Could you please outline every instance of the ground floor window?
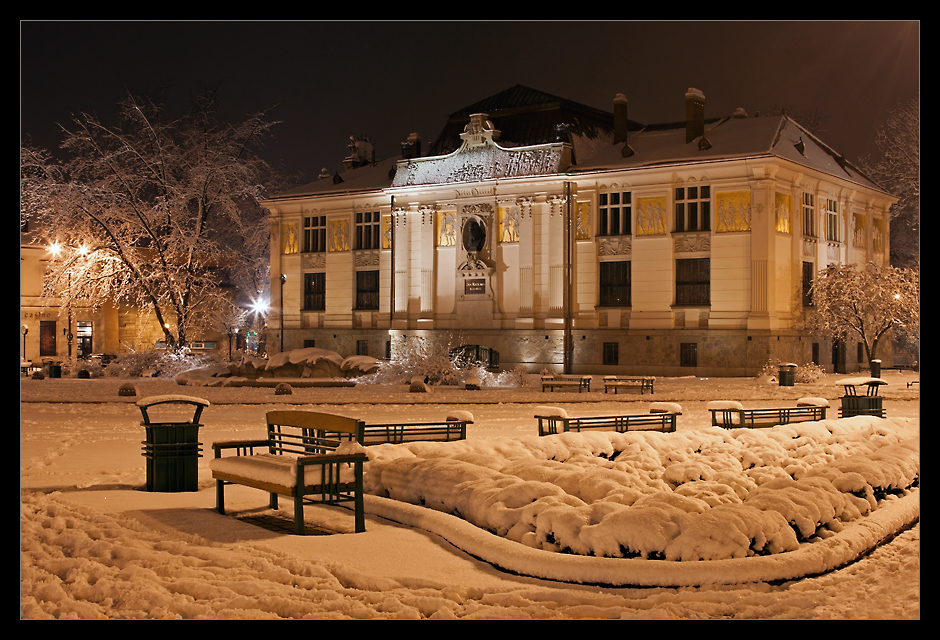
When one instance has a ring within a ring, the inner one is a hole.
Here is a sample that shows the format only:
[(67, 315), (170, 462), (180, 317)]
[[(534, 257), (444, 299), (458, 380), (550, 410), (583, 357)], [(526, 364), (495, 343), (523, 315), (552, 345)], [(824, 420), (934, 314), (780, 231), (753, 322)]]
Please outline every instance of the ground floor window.
[(325, 273), (304, 273), (304, 310), (325, 310)]
[(356, 293), (355, 308), (358, 310), (379, 310), (379, 270), (356, 271)]
[(710, 305), (710, 258), (695, 258), (693, 259), (682, 259), (676, 260), (676, 305)]
[(369, 340), (356, 340), (357, 350), (357, 355), (362, 356), (368, 356), (369, 346)]
[(812, 291), (813, 279), (815, 271), (813, 262), (802, 262), (802, 280), (801, 284), (802, 288), (802, 302), (803, 306), (812, 306), (813, 304)]
[(697, 343), (680, 343), (680, 366), (687, 367), (697, 367)]
[(615, 342), (605, 342), (603, 345), (603, 365), (615, 365), (619, 364), (619, 343)]
[(615, 261), (613, 262), (600, 262), (600, 270), (599, 305), (606, 307), (627, 307), (631, 305), (631, 261)]

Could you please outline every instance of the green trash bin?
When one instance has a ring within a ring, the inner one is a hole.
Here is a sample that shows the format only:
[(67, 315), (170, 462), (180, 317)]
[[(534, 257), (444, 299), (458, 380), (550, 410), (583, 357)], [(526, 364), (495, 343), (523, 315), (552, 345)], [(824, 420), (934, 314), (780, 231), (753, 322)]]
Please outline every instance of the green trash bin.
[[(169, 395), (144, 398), (136, 402), (142, 413), (146, 439), (143, 443), (143, 456), (146, 460), (146, 491), (151, 492), (181, 492), (198, 490), (198, 460), (201, 456), (201, 444), (198, 439), (199, 421), (203, 409), (210, 405), (207, 400), (189, 396)], [(155, 422), (151, 420), (150, 411), (155, 405), (186, 404), (194, 406), (194, 415), (190, 421), (169, 421)]]
[[(879, 378), (868, 378), (861, 377), (842, 380), (837, 384), (842, 384), (845, 389), (845, 394), (842, 398), (840, 413), (840, 418), (847, 418), (855, 416), (869, 416), (886, 417), (886, 413), (883, 407), (883, 397), (878, 395), (878, 388), (888, 383)], [(866, 389), (866, 395), (859, 395), (856, 387), (862, 387)]]
[(792, 363), (779, 364), (778, 382), (778, 386), (795, 386), (795, 373), (797, 365)]

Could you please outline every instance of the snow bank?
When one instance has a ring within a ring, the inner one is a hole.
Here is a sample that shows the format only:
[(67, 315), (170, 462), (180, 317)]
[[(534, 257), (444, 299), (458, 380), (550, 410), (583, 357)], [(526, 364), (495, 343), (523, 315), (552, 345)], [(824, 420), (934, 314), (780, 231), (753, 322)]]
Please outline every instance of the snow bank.
[[(797, 424), (759, 430), (711, 428), (686, 432), (603, 432), (451, 443), (413, 443), (370, 448), (365, 474), (368, 493), (457, 515), (480, 529), (530, 549), (600, 558), (635, 558), (653, 561), (662, 568), (678, 562), (719, 561), (780, 555), (815, 546), (878, 511), (880, 502), (905, 495), (919, 479), (917, 430), (903, 420), (865, 417)], [(535, 412), (552, 411), (557, 408), (539, 406)]]

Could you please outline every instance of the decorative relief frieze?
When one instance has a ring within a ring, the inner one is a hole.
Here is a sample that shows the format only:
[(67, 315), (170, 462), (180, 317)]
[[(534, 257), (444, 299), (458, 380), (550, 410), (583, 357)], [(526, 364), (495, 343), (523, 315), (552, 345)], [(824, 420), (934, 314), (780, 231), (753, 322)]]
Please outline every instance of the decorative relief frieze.
[(677, 253), (682, 252), (701, 252), (710, 250), (710, 233), (704, 232), (702, 233), (685, 233), (675, 234), (673, 238), (674, 244), (674, 249)]
[(461, 189), (457, 189), (454, 195), (458, 198), (470, 198), (491, 197), (495, 196), (495, 188), (491, 187), (487, 187), (483, 188), (479, 187), (471, 187), (473, 188)]
[(632, 237), (624, 236), (626, 237), (606, 237), (598, 240), (597, 249), (599, 255), (624, 255), (631, 254), (632, 250)]
[(325, 268), (326, 258), (324, 253), (304, 253), (302, 256), (302, 268), (307, 269), (321, 269)]
[(590, 239), (591, 233), (590, 202), (584, 201), (582, 202), (576, 202), (574, 206), (575, 228), (575, 236), (577, 240)]
[(457, 229), (458, 228), (456, 211), (436, 211), (436, 230), (435, 237), (437, 246), (447, 247), (456, 245)]
[(791, 233), (791, 200), (790, 195), (777, 192), (775, 194), (775, 231), (782, 233)]
[[(563, 143), (556, 143), (517, 148), (502, 148), (494, 141), (499, 133), (486, 118), (486, 114), (473, 114), (462, 136), (463, 145), (451, 155), (403, 160), (398, 163), (392, 187), (434, 184), (465, 183), (502, 178), (553, 174), (564, 171), (570, 163), (570, 146)], [(458, 192), (466, 192), (471, 197), (479, 194), (474, 188)]]
[(356, 251), (354, 254), (354, 266), (358, 267), (373, 266), (378, 266), (380, 263), (380, 254), (376, 251)]
[(299, 251), (297, 231), (297, 223), (286, 223), (282, 225), (282, 253), (286, 255), (291, 254), (295, 254)]
[(636, 236), (661, 236), (666, 234), (666, 196), (660, 196), (658, 197), (637, 197), (636, 202)]
[(751, 216), (752, 212), (751, 199), (751, 191), (747, 190), (716, 193), (715, 198), (717, 203), (716, 224), (715, 229), (717, 233), (751, 231)]
[(349, 251), (349, 221), (345, 219), (328, 220), (328, 252), (342, 252)]
[(520, 232), (521, 211), (518, 205), (512, 204), (513, 205), (497, 207), (498, 229), (498, 235), (500, 243), (517, 243), (520, 239), (519, 230)]
[(802, 255), (807, 257), (811, 257), (815, 255), (816, 251), (817, 243), (814, 239), (810, 239), (805, 237), (803, 239), (803, 246)]
[(392, 239), (393, 235), (393, 217), (390, 215), (384, 215), (382, 218), (382, 249), (391, 249), (393, 243)]

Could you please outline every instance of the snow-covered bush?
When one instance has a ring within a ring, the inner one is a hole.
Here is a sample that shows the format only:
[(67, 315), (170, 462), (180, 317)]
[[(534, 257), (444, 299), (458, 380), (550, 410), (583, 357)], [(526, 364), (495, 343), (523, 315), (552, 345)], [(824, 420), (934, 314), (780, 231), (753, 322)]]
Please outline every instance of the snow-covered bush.
[(214, 354), (194, 354), (188, 351), (178, 352), (159, 350), (138, 351), (120, 355), (103, 370), (108, 377), (129, 378), (147, 376), (166, 378), (172, 378), (186, 371), (220, 364), (221, 360)]
[(477, 366), (470, 369), (470, 374), (478, 379), (482, 387), (526, 387), (531, 386), (531, 380), (526, 369), (520, 366), (510, 370), (503, 370), (495, 373), (482, 366)]
[[(825, 368), (811, 362), (797, 365), (794, 374), (794, 381), (800, 383), (812, 383), (819, 379), (826, 374)], [(779, 359), (774, 358), (767, 361), (758, 375), (758, 378), (767, 378), (776, 379), (779, 374), (779, 368), (782, 363)]]
[(426, 378), (430, 384), (459, 385), (469, 373), (461, 367), (460, 359), (451, 354), (456, 345), (453, 337), (430, 338), (418, 335), (405, 337), (395, 342), (392, 360), (381, 362), (376, 373), (362, 378), (363, 383), (382, 384), (409, 384), (414, 377)]

